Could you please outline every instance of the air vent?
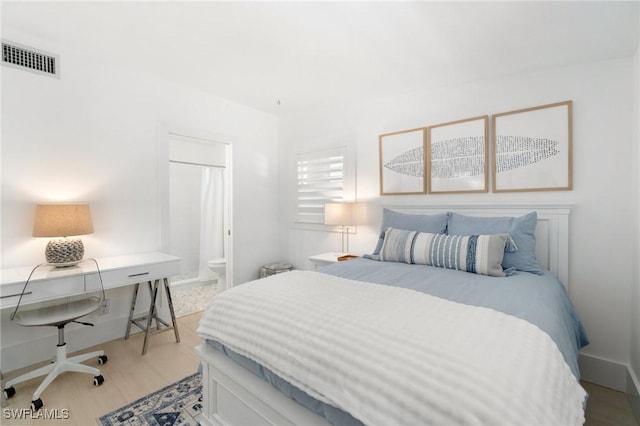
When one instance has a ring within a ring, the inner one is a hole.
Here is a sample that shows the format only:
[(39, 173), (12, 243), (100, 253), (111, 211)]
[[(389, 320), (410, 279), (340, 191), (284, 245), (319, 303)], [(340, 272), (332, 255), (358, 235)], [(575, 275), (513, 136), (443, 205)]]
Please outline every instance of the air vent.
[(54, 77), (59, 77), (59, 56), (37, 50), (33, 48), (4, 40), (2, 40), (2, 64), (15, 68), (31, 71), (39, 74), (43, 74)]

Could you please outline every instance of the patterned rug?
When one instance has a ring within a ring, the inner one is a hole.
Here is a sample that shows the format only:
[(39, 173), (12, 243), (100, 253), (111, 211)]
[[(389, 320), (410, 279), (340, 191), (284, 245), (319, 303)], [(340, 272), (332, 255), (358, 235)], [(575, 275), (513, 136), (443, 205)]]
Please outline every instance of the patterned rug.
[(216, 283), (211, 284), (194, 286), (178, 286), (171, 289), (173, 303), (176, 317), (181, 317), (196, 312), (203, 311), (208, 301), (216, 292)]
[(202, 396), (201, 373), (195, 373), (118, 409), (104, 415), (97, 419), (98, 424), (105, 426), (117, 426), (121, 425), (132, 426), (195, 426), (200, 424), (198, 420), (202, 409)]

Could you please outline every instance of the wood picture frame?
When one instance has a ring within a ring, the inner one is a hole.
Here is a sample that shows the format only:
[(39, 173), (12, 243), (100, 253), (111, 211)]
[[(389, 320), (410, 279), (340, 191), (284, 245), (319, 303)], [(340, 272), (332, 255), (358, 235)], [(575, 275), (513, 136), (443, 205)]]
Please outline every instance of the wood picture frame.
[(379, 135), (379, 161), (380, 195), (397, 195), (420, 194), (426, 193), (425, 153), (426, 133), (426, 127), (407, 130)]
[(492, 192), (511, 192), (534, 191), (573, 190), (572, 167), (572, 101), (560, 102), (493, 115), (492, 120), (493, 135), (492, 140)]
[(428, 193), (465, 193), (488, 192), (489, 134), (489, 115), (475, 117), (429, 126), (427, 132), (427, 139)]

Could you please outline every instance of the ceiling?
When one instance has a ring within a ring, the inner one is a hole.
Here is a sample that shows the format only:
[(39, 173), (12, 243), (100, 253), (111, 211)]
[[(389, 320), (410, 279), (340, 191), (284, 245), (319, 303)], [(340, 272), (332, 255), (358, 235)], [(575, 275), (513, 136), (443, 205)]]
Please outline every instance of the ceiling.
[(2, 27), (101, 55), (105, 60), (178, 82), (275, 114), (361, 101), (483, 79), (570, 65), (633, 56), (638, 46), (639, 2), (591, 1), (539, 2), (239, 2), (186, 1), (160, 2), (8, 2), (2, 1)]

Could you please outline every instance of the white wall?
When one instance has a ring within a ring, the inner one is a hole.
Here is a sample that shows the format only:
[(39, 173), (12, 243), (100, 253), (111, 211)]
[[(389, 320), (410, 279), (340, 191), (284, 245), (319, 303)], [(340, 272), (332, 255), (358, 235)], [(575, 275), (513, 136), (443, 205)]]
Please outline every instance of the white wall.
[(635, 398), (632, 399), (637, 416), (640, 420), (640, 302), (640, 260), (640, 217), (640, 47), (636, 52), (633, 63), (634, 81), (634, 104), (633, 108), (634, 114), (634, 156), (635, 160), (633, 188), (634, 186), (634, 207), (635, 227), (634, 232), (635, 240), (633, 256), (636, 260), (633, 275), (633, 287), (631, 301), (632, 308), (631, 337), (631, 365), (634, 375)]
[[(472, 203), (549, 202), (572, 203), (570, 261), (570, 296), (587, 330), (591, 343), (583, 352), (592, 356), (628, 365), (630, 360), (631, 310), (630, 303), (633, 269), (638, 260), (632, 256), (633, 240), (629, 224), (633, 223), (633, 192), (638, 188), (629, 184), (638, 159), (633, 157), (633, 59), (625, 59), (469, 83), (464, 85), (393, 97), (353, 106), (337, 106), (333, 109), (289, 116), (281, 123), (282, 161), (289, 168), (282, 175), (291, 176), (293, 153), (307, 149), (312, 140), (329, 144), (336, 141), (347, 141), (357, 148), (357, 200), (380, 204), (409, 203)], [(565, 100), (573, 100), (574, 128), (574, 190), (507, 194), (445, 194), (410, 196), (378, 196), (378, 135), (385, 133), (487, 114), (492, 114)], [(299, 230), (290, 227), (294, 192), (290, 189), (282, 201), (287, 207), (287, 215), (283, 222), (289, 230), (288, 248), (289, 258), (297, 267), (311, 267), (306, 257), (312, 254), (339, 250), (339, 234)], [(351, 251), (370, 252), (375, 245), (379, 223), (379, 213), (365, 226), (358, 227), (358, 235), (351, 237)]]
[[(85, 200), (91, 203), (96, 233), (84, 237), (87, 256), (101, 256), (153, 250), (158, 248), (157, 127), (159, 123), (178, 128), (202, 130), (234, 137), (234, 201), (235, 215), (236, 281), (240, 283), (253, 278), (262, 264), (274, 259), (272, 246), (278, 235), (272, 224), (278, 220), (278, 203), (271, 195), (278, 192), (278, 122), (276, 117), (195, 90), (121, 68), (107, 67), (87, 56), (23, 36), (5, 35), (5, 29), (2, 36), (61, 54), (62, 79), (58, 80), (8, 68), (2, 67), (2, 232), (2, 268), (31, 264), (42, 260), (43, 241), (30, 236), (35, 201)], [(253, 206), (261, 205), (259, 213)]]
[[(228, 135), (233, 138), (234, 268), (235, 283), (241, 283), (257, 277), (260, 266), (279, 259), (278, 230), (273, 224), (278, 222), (279, 203), (273, 195), (278, 192), (278, 121), (276, 117), (208, 94), (130, 70), (106, 65), (86, 54), (4, 28), (1, 36), (15, 42), (60, 54), (61, 76), (60, 80), (6, 67), (2, 69), (1, 247), (2, 268), (42, 263), (45, 240), (31, 237), (35, 202), (84, 201), (91, 203), (95, 233), (83, 237), (88, 258), (158, 250), (160, 230), (158, 174), (158, 128), (160, 124), (168, 127)], [(2, 371), (8, 371), (15, 367), (6, 365), (5, 350), (9, 342), (14, 343), (6, 328), (11, 326), (3, 314)], [(103, 335), (83, 341), (84, 347), (124, 335), (124, 328), (119, 327), (112, 335)], [(130, 288), (109, 295), (113, 302), (128, 304)], [(15, 330), (15, 334), (35, 339), (47, 332)], [(34, 361), (24, 357), (16, 361), (25, 365)], [(123, 313), (114, 307), (113, 319)], [(34, 349), (30, 355), (36, 356), (39, 349)]]

